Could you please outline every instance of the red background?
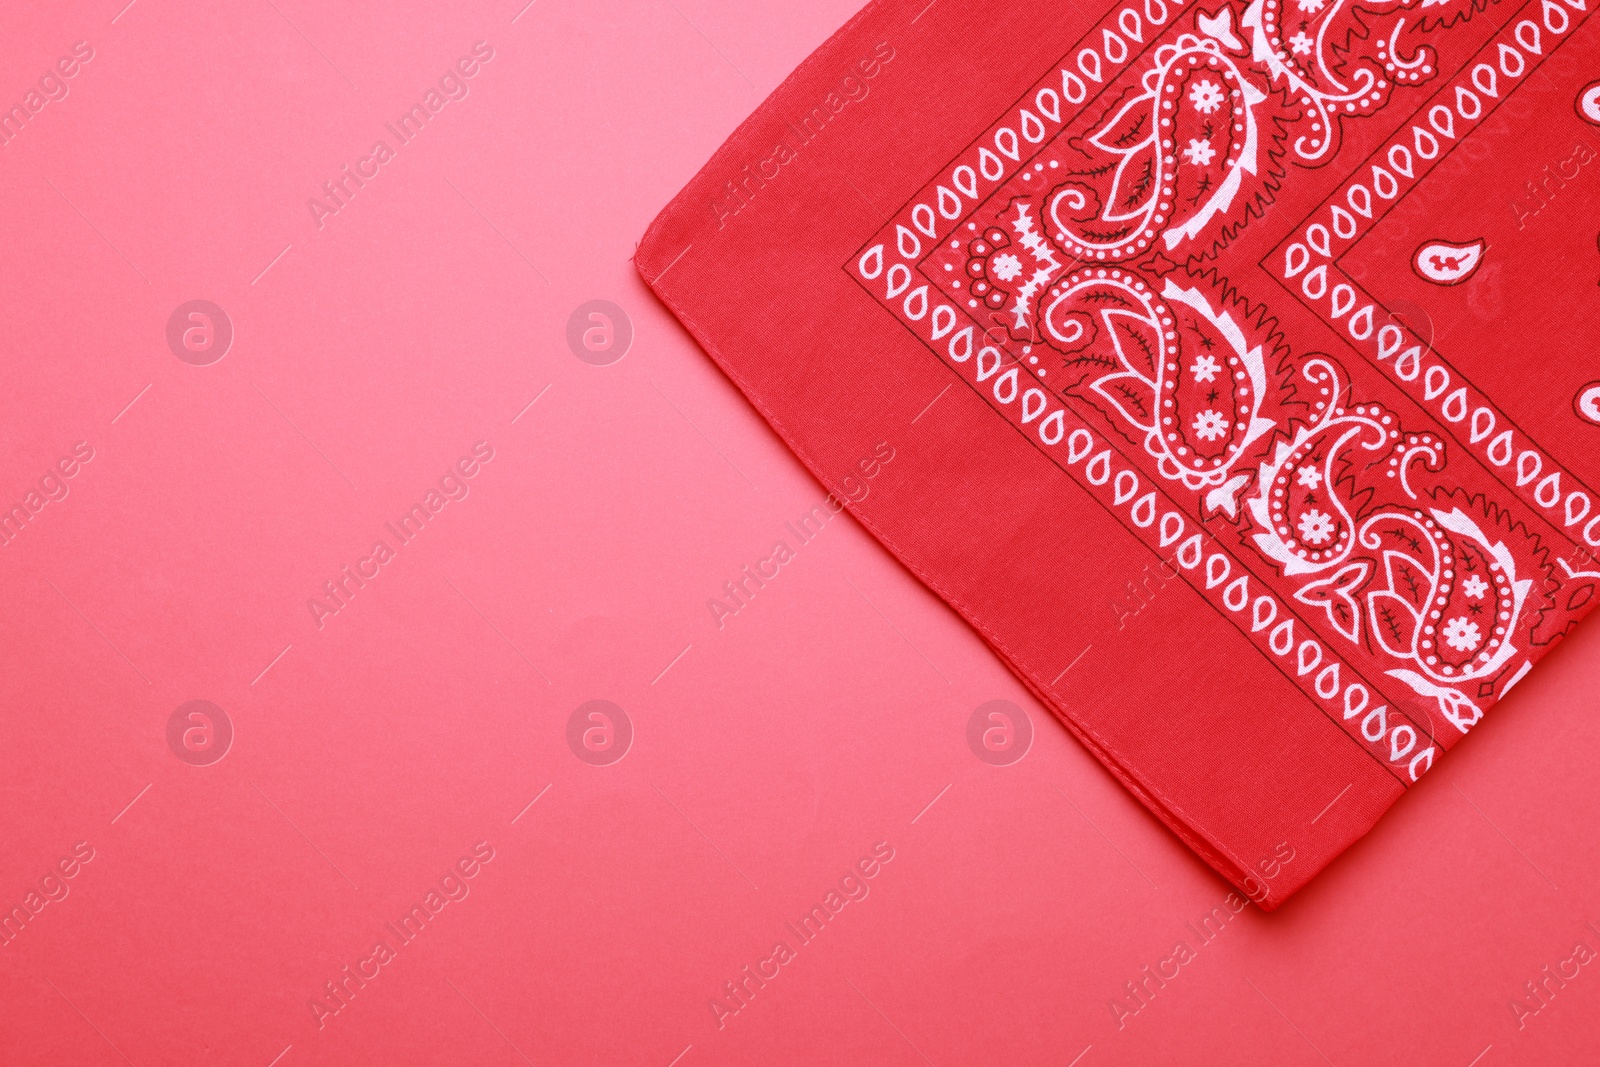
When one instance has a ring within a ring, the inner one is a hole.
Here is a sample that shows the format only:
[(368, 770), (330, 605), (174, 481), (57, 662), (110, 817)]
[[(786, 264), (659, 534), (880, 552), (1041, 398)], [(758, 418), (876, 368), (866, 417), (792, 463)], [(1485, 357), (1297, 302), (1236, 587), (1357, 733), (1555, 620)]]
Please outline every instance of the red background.
[[(1564, 644), (1370, 835), (1274, 915), (1246, 909), (1205, 945), (1189, 929), (1230, 891), (1068, 737), (974, 634), (845, 515), (835, 519), (720, 630), (705, 605), (825, 495), (637, 278), (628, 258), (649, 220), (786, 73), (854, 12), (852, 3), (748, 4), (703, 0), (318, 6), (286, 0), (232, 6), (117, 0), (28, 7), (3, 16), (0, 102), (19, 101), (80, 40), (94, 55), (0, 152), (0, 270), (9, 386), (0, 397), (0, 502), (17, 503), (81, 440), (95, 455), (0, 553), (5, 775), (0, 780), (0, 908), (18, 907), (59, 859), (86, 840), (94, 855), (0, 952), (0, 1062), (21, 1064), (712, 1063), (1473, 1063), (1575, 1063), (1600, 1037), (1600, 976), (1587, 966), (1519, 1031), (1508, 1000), (1599, 933), (1595, 698), (1600, 638), (1592, 626)], [(320, 629), (305, 604), (481, 440), (495, 451), (469, 487)], [(495, 51), (454, 101), (320, 229), (306, 205), (479, 40)], [(709, 1003), (881, 841), (895, 853), (853, 902), (720, 1029)], [(309, 1004), (480, 841), (495, 851), (468, 887), (321, 1027)], [(225, 358), (197, 368), (167, 349), (167, 317), (192, 298), (220, 304), (236, 332)], [(632, 749), (609, 767), (582, 763), (568, 744), (568, 717), (589, 699), (613, 700), (633, 723)], [(607, 367), (580, 361), (565, 340), (569, 315), (590, 299), (613, 300), (632, 321), (632, 348)], [(222, 706), (236, 735), (220, 763), (188, 766), (167, 745), (168, 718), (194, 698)], [(973, 709), (1002, 698), (1031, 716), (1033, 746), (1010, 767), (982, 763), (966, 742)], [(1122, 1028), (1106, 1004), (1182, 940), (1195, 958)]]

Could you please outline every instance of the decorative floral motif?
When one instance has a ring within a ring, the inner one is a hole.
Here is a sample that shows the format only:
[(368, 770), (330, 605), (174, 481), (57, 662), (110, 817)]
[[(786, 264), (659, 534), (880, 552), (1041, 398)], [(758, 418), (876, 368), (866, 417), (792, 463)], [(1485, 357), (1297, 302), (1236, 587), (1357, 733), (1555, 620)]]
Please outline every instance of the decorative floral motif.
[(1443, 636), (1450, 647), (1458, 651), (1464, 651), (1472, 648), (1480, 642), (1478, 626), (1463, 616), (1457, 616), (1449, 621), (1443, 631)]
[[(1012, 296), (1009, 286), (1022, 272), (1021, 259), (1013, 252), (1008, 250), (1011, 244), (1010, 238), (1004, 229), (995, 225), (967, 244), (966, 285), (972, 297), (993, 310), (1004, 308)], [(955, 284), (958, 289), (963, 283), (958, 279)]]
[[(1236, 469), (1254, 444), (1273, 424), (1256, 410), (1267, 379), (1262, 349), (1251, 345), (1231, 315), (1217, 312), (1198, 290), (1179, 287), (1169, 279), (1159, 298), (1134, 277), (1119, 270), (1076, 272), (1043, 294), (1043, 339), (1064, 356), (1061, 373), (1050, 375), (1055, 388), (1075, 392), (1103, 410), (1127, 436), (1155, 458), (1162, 476), (1194, 489), (1207, 489), (1206, 506), (1234, 514), (1237, 495), (1249, 479)], [(1216, 380), (1178, 373), (1193, 349), (1218, 365)]]
[[(1109, 165), (1068, 172), (1051, 192), (1041, 211), (1046, 232), (1067, 256), (1099, 261), (1138, 256), (1158, 237), (1169, 250), (1198, 234), (1212, 218), (1227, 211), (1258, 165), (1259, 137), (1253, 109), (1267, 97), (1240, 69), (1239, 61), (1214, 38), (1182, 34), (1172, 47), (1160, 49), (1158, 63), (1133, 91), (1119, 98), (1084, 143)], [(1210, 150), (1203, 164), (1179, 168), (1180, 146), (1200, 141)]]
[(1227, 432), (1227, 420), (1220, 412), (1213, 410), (1200, 411), (1196, 416), (1193, 427), (1198, 437), (1203, 440), (1208, 441), (1219, 439)]
[[(1428, 37), (1474, 17), (1466, 0), (1230, 0), (1209, 12), (1191, 7), (1140, 42), (1121, 70), (1069, 66), (1095, 57), (1093, 38), (1036, 87), (1011, 125), (980, 140), (926, 195), (859, 266), (889, 307), (1047, 448), (1058, 445), (1094, 485), (1149, 507), (1130, 529), (1150, 538), (1198, 521), (1220, 542), (1244, 547), (1243, 574), (1199, 566), (1198, 580), (1237, 598), (1241, 632), (1292, 635), (1300, 687), (1344, 701), (1344, 726), (1416, 775), (1434, 759), (1422, 726), (1433, 712), (1464, 733), (1529, 668), (1545, 617), (1555, 633), (1600, 591), (1600, 575), (1528, 519), (1510, 479), (1553, 494), (1557, 473), (1572, 527), (1600, 495), (1529, 453), (1511, 452), (1485, 473), (1447, 456), (1445, 439), (1512, 440), (1505, 418), (1467, 398), (1467, 383), (1421, 366), (1422, 350), (1388, 351), (1386, 373), (1341, 348), (1337, 357), (1305, 350), (1282, 322), (1271, 295), (1239, 293), (1216, 257), (1294, 172), (1333, 159), (1345, 126), (1384, 108), (1395, 85), (1415, 86), (1441, 75)], [(1330, 229), (1344, 241), (1394, 195), (1395, 173), (1422, 173), (1448, 133), (1441, 119), (1380, 159), (1332, 212)], [(1342, 307), (1332, 275), (1304, 265), (1291, 287), (1331, 289), (1336, 328), (1360, 340), (1356, 298)], [(1372, 385), (1384, 373), (1419, 382), (1434, 406), (1390, 408), (1393, 387)], [(887, 263), (896, 246), (905, 262), (947, 282), (953, 307), (934, 307), (905, 265)], [(1134, 472), (1148, 474), (1177, 510), (1163, 513)], [(1459, 18), (1418, 20), (1414, 10), (1457, 4)], [(1308, 245), (1329, 240), (1321, 223), (1303, 231)], [(1472, 95), (1485, 110), (1512, 89), (1501, 78), (1500, 97)], [(1368, 334), (1394, 329), (1366, 318)]]
[[(1238, 25), (1250, 34), (1252, 58), (1264, 62), (1272, 89), (1281, 90), (1306, 107), (1308, 133), (1294, 139), (1294, 153), (1302, 162), (1319, 163), (1331, 157), (1337, 145), (1340, 117), (1374, 112), (1385, 104), (1394, 84), (1417, 84), (1436, 74), (1432, 49), (1421, 47), (1414, 55), (1402, 58), (1396, 46), (1406, 21), (1403, 16), (1395, 22), (1387, 39), (1349, 9), (1359, 3), (1366, 17), (1410, 6), (1405, 0), (1334, 0), (1326, 7), (1323, 0), (1295, 0), (1301, 16), (1284, 22), (1277, 0), (1250, 0)], [(1330, 56), (1331, 45), (1344, 46), (1347, 36), (1356, 46), (1343, 55)], [(1422, 0), (1423, 7), (1450, 0)]]
[(1215, 156), (1215, 152), (1208, 140), (1200, 138), (1191, 138), (1183, 153), (1184, 158), (1189, 164), (1202, 167), (1209, 166)]
[(1302, 538), (1310, 544), (1320, 546), (1325, 544), (1332, 538), (1335, 528), (1332, 519), (1327, 515), (1313, 508), (1302, 513), (1297, 525)]
[(1223, 102), (1223, 94), (1219, 86), (1214, 82), (1208, 79), (1201, 79), (1192, 85), (1189, 95), (1190, 100), (1198, 111), (1206, 115), (1211, 115), (1219, 110)]

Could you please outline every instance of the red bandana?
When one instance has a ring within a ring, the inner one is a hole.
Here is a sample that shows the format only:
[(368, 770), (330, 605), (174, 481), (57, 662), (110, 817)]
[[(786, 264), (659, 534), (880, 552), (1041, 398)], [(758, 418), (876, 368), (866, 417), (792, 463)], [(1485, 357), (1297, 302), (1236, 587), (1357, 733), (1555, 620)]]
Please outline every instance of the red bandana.
[[(1600, 41), (1586, 0), (1218, 0), (1125, 0), (1117, 6), (912, 0), (872, 4), (819, 50), (746, 122), (653, 225), (636, 257), (641, 273), (819, 479), (838, 487), (880, 439), (894, 442), (896, 467), (853, 512), (890, 550), (956, 609), (1093, 753), (1204, 859), (1266, 908), (1273, 908), (1364, 833), (1579, 621), (1600, 592), (1600, 254)], [(1287, 841), (1297, 862), (1272, 881), (1255, 876)]]

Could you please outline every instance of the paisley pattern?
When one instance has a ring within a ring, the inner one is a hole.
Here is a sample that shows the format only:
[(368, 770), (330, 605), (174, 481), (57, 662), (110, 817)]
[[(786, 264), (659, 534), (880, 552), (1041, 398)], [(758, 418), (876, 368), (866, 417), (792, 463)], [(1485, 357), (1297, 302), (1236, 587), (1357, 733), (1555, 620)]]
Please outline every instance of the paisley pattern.
[(1130, 90), (1107, 121), (1086, 140), (1108, 164), (1067, 178), (1048, 196), (1047, 217), (1052, 237), (1067, 254), (1086, 260), (1120, 259), (1143, 251), (1158, 237), (1169, 249), (1200, 232), (1208, 221), (1231, 204), (1247, 175), (1255, 172), (1258, 146), (1254, 107), (1265, 100), (1263, 91), (1247, 80), (1215, 39), (1185, 34), (1157, 51), (1157, 65), (1141, 79), (1137, 91)]
[[(1395, 199), (1440, 156), (1440, 142), (1476, 121), (1588, 16), (1585, 0), (1533, 0), (1497, 18), (1476, 65), (1441, 73), (1437, 45), (1443, 35), (1483, 26), (1472, 0), (1248, 0), (1197, 11), (1178, 0), (1128, 0), (894, 220), (846, 268), (953, 368), (1086, 485), (1112, 487), (1110, 507), (1136, 500), (1123, 525), (1175, 555), (1178, 570), (1201, 592), (1219, 588), (1242, 633), (1271, 632), (1271, 653), (1294, 660), (1296, 682), (1384, 761), (1417, 775), (1491, 706), (1590, 608), (1600, 587), (1595, 492), (1528, 445), (1518, 456), (1508, 421), (1431, 351), (1337, 278), (1332, 240), (1353, 240), (1379, 199)], [(1282, 288), (1244, 294), (1227, 279), (1225, 253), (1290, 184), (1334, 159), (1348, 129), (1403, 98), (1421, 115), (1432, 92), (1441, 100), (1348, 193), (1288, 249)], [(1349, 341), (1318, 352), (1285, 335), (1267, 306), (1291, 288)], [(1431, 241), (1418, 248), (1412, 269), (1437, 284), (1465, 283), (1491, 248)], [(1223, 547), (1208, 551), (1193, 528)]]
[[(1288, 576), (1316, 576), (1295, 592), (1296, 600), (1323, 609), (1329, 625), (1349, 642), (1373, 644), (1397, 664), (1386, 671), (1421, 697), (1434, 700), (1444, 718), (1463, 733), (1481, 717), (1481, 710), (1460, 687), (1463, 682), (1494, 677), (1519, 652), (1510, 635), (1522, 619), (1533, 581), (1518, 575), (1519, 560), (1502, 540), (1492, 539), (1473, 516), (1458, 507), (1425, 506), (1409, 479), (1414, 463), (1428, 475), (1444, 469), (1444, 444), (1429, 434), (1404, 433), (1394, 415), (1375, 404), (1345, 409), (1322, 403), (1316, 421), (1300, 429), (1292, 442), (1279, 442), (1272, 462), (1263, 464), (1249, 508), (1258, 549)], [(1325, 386), (1326, 395), (1341, 395), (1336, 368), (1323, 359), (1310, 359), (1302, 367), (1302, 375)], [(1363, 468), (1397, 484), (1411, 506), (1363, 485), (1361, 453), (1380, 455)], [(1353, 497), (1386, 501), (1352, 514)]]
[(1046, 341), (1063, 353), (1056, 389), (1092, 392), (1094, 401), (1142, 435), (1143, 448), (1156, 460), (1162, 475), (1195, 490), (1210, 488), (1209, 501), (1233, 511), (1233, 495), (1248, 477), (1235, 471), (1254, 443), (1274, 425), (1257, 408), (1266, 391), (1266, 375), (1261, 346), (1252, 346), (1228, 314), (1215, 315), (1203, 294), (1169, 284), (1160, 298), (1134, 276), (1116, 269), (1073, 273), (1043, 296)]

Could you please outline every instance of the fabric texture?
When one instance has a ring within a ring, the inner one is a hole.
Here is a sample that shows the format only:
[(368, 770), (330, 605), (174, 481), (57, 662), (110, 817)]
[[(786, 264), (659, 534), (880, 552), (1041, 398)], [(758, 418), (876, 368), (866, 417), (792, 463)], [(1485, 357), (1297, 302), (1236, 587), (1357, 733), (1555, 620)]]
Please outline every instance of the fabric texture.
[(896, 467), (852, 513), (963, 617), (1086, 747), (1195, 852), (1264, 908), (1274, 908), (1359, 838), (1593, 608), (1600, 576), (1600, 256), (1600, 41), (1586, 0), (1279, 0), (1060, 4), (887, 1), (868, 6), (772, 94), (655, 221), (635, 257), (642, 276), (819, 479), (838, 488), (880, 440), (894, 444)]

